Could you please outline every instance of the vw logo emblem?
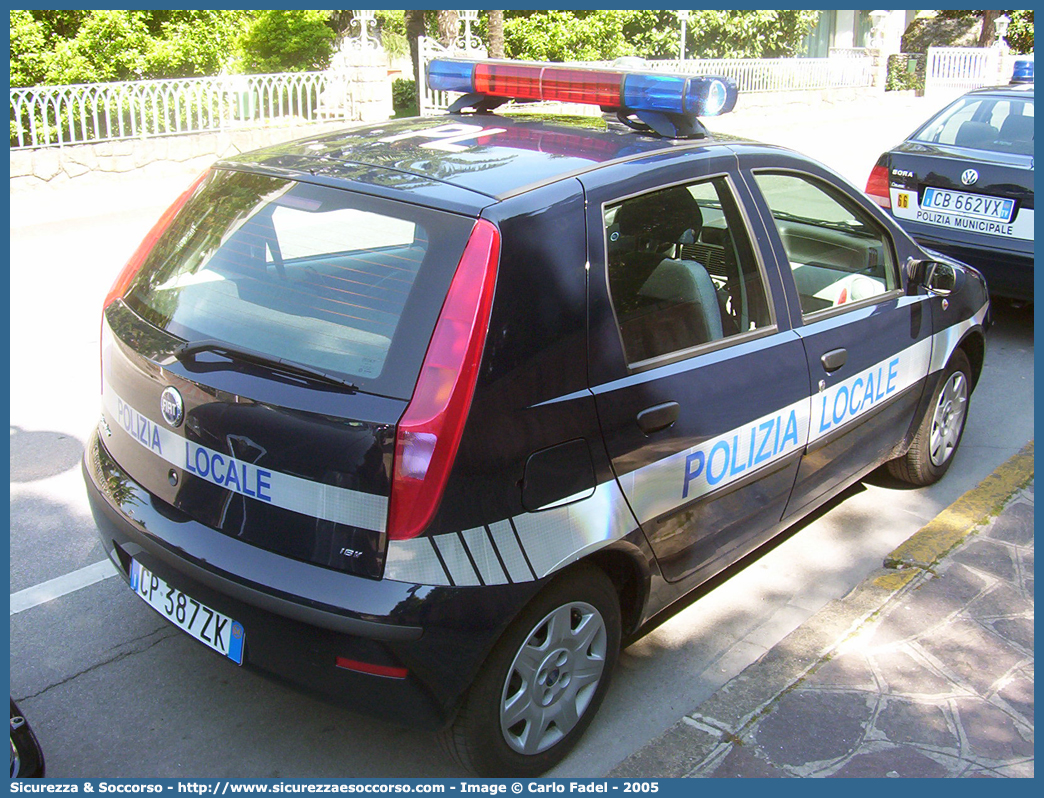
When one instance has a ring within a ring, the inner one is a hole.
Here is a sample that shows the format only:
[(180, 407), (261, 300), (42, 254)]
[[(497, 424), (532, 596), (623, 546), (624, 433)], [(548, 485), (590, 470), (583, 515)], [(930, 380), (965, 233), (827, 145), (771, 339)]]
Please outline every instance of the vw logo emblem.
[(184, 419), (184, 408), (182, 396), (175, 388), (167, 386), (161, 394), (160, 403), (162, 416), (169, 426), (176, 428), (180, 426)]
[(969, 186), (977, 182), (979, 176), (975, 169), (966, 169), (961, 176), (961, 181), (964, 185)]

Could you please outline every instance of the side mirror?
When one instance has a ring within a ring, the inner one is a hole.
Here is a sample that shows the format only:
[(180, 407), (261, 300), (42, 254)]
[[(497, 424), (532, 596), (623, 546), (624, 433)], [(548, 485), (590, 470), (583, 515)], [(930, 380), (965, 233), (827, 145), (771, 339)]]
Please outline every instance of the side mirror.
[(933, 262), (925, 281), (925, 286), (931, 293), (941, 296), (947, 296), (955, 290), (957, 284), (958, 272), (953, 265), (942, 262)]
[(917, 260), (910, 258), (906, 263), (906, 294), (912, 294), (919, 288), (924, 288), (932, 292), (935, 296), (946, 297), (951, 295), (957, 284), (957, 269), (951, 264), (936, 260)]
[(917, 289), (925, 285), (925, 281), (928, 271), (929, 262), (924, 260), (916, 260), (911, 258), (906, 261), (905, 270), (907, 280), (906, 287), (908, 294), (916, 293)]
[(940, 296), (947, 296), (956, 288), (958, 273), (956, 268), (949, 263), (927, 260), (915, 260), (911, 258), (907, 262), (905, 269), (907, 280), (907, 293), (915, 293), (917, 289), (922, 287), (934, 294)]

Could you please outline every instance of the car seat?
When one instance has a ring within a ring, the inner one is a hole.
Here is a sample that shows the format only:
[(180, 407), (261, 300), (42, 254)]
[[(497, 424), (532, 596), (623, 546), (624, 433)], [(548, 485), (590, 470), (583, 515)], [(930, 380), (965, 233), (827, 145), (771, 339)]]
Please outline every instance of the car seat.
[(696, 261), (674, 257), (683, 241), (692, 241), (699, 236), (703, 217), (698, 204), (688, 190), (679, 187), (633, 199), (621, 206), (616, 216), (619, 233), (636, 241), (636, 249), (610, 257), (610, 285), (629, 362), (636, 362), (722, 338), (722, 323), (716, 288), (706, 268)]

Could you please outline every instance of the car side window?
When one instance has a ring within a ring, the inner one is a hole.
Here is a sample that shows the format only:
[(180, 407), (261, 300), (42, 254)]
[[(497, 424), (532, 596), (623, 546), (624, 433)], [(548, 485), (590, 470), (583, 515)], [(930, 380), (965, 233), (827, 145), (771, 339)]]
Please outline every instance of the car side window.
[(786, 173), (756, 173), (755, 179), (769, 207), (791, 267), (803, 314), (807, 315), (874, 298), (894, 290), (900, 286), (891, 240), (887, 232), (854, 202), (811, 177)]
[(609, 290), (628, 363), (633, 366), (688, 350), (694, 347), (770, 326), (772, 321), (766, 289), (727, 179), (719, 177), (695, 183), (658, 190), (604, 207)]

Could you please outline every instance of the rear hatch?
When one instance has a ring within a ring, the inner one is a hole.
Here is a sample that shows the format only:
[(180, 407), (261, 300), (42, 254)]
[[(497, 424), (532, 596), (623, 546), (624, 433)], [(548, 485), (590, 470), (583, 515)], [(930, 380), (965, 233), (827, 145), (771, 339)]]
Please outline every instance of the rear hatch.
[(411, 397), (442, 304), (474, 223), (473, 218), (254, 172), (214, 170), (186, 197), (183, 205), (132, 264), (106, 306), (102, 332), (103, 444), (128, 475), (151, 492), (156, 509), (175, 519), (190, 518), (245, 542), (296, 559), (375, 579), (382, 575), (396, 426)]

